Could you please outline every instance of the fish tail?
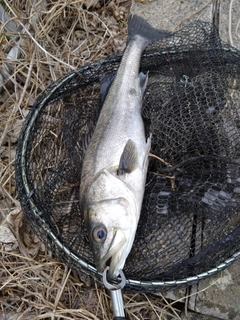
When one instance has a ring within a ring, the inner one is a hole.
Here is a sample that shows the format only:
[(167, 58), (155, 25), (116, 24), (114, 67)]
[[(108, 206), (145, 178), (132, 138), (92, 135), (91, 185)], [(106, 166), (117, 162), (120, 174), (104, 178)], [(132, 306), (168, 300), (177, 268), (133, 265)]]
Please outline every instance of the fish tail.
[(140, 36), (146, 40), (143, 44), (144, 47), (155, 41), (160, 40), (171, 35), (170, 34), (169, 32), (164, 30), (159, 30), (154, 28), (147, 22), (143, 19), (143, 18), (136, 15), (130, 15), (128, 21), (128, 42), (133, 39), (136, 35)]

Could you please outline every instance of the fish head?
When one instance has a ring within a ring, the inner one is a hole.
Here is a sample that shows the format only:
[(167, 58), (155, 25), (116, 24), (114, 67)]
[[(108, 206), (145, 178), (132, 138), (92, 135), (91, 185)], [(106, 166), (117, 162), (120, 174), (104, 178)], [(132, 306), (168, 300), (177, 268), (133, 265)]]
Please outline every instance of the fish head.
[(130, 216), (129, 211), (129, 204), (127, 200), (123, 198), (119, 198), (111, 200), (107, 200), (89, 207), (89, 215), (91, 218), (89, 219), (88, 230), (91, 246), (96, 267), (99, 272), (102, 272), (107, 265), (109, 265), (109, 274), (111, 278), (115, 278), (119, 275), (119, 270), (123, 268), (127, 257), (129, 253), (128, 246), (133, 243), (134, 235), (132, 231), (132, 224), (128, 217)]
[[(112, 184), (112, 188), (106, 195), (106, 186), (104, 189), (105, 191), (101, 192), (101, 183), (96, 183), (91, 186), (91, 191), (88, 195), (88, 204), (85, 205), (84, 212), (84, 218), (87, 228), (90, 242), (93, 254), (94, 261), (98, 272), (102, 272), (106, 266), (110, 266), (108, 273), (111, 279), (118, 277), (120, 269), (123, 269), (127, 257), (131, 249), (135, 236), (137, 225), (136, 215), (134, 211), (136, 210), (134, 202), (129, 195), (130, 193), (126, 186), (119, 180), (115, 178), (115, 184)], [(95, 188), (98, 184), (98, 189), (96, 193)], [(110, 177), (110, 182), (113, 177)], [(92, 197), (94, 193), (94, 200)], [(89, 201), (91, 198), (93, 201)]]

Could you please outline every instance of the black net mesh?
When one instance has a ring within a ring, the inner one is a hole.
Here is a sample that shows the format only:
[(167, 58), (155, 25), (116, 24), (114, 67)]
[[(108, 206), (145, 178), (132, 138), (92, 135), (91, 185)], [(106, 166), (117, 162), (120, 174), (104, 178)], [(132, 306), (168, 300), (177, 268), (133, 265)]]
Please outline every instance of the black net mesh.
[[(147, 135), (152, 134), (151, 156), (142, 210), (134, 245), (126, 263), (124, 271), (128, 280), (127, 289), (151, 291), (189, 284), (212, 274), (225, 267), (240, 255), (240, 217), (239, 213), (240, 197), (240, 120), (239, 116), (240, 90), (240, 52), (220, 40), (217, 30), (210, 24), (198, 21), (173, 34), (170, 38), (154, 43), (145, 50), (141, 62), (141, 70), (145, 72), (149, 71), (149, 81), (143, 102), (143, 116)], [(116, 71), (120, 61), (120, 56), (114, 56), (79, 69), (54, 83), (39, 96), (27, 118), (19, 139), (16, 162), (16, 178), (20, 201), (29, 223), (41, 239), (60, 259), (85, 277), (100, 279), (94, 268), (91, 251), (79, 206), (79, 188), (83, 153), (88, 143), (89, 132), (93, 131), (101, 108), (99, 96), (100, 81), (103, 77)]]

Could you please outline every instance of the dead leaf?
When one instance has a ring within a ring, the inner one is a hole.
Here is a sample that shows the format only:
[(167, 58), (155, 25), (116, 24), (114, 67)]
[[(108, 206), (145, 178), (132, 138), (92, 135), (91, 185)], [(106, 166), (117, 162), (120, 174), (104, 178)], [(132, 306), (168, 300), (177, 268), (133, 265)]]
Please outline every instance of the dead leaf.
[(19, 246), (17, 238), (15, 234), (14, 233), (15, 228), (18, 227), (21, 223), (22, 218), (22, 214), (20, 209), (14, 209), (14, 210), (10, 212), (0, 225), (0, 244), (3, 250), (8, 251), (14, 251), (19, 248)]
[[(16, 208), (9, 213), (6, 218), (3, 222), (2, 224), (6, 225), (10, 225), (12, 229), (13, 230), (15, 231), (19, 229), (22, 225), (23, 214), (21, 209), (20, 208)], [(5, 224), (4, 222), (5, 221)]]

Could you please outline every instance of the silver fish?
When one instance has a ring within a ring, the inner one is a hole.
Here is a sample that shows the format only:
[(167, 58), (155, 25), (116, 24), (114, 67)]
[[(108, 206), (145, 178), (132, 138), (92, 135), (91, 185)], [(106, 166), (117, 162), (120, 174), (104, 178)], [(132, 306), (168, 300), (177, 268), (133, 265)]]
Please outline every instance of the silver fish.
[(125, 261), (131, 249), (135, 236), (140, 214), (144, 192), (148, 163), (148, 153), (150, 149), (151, 139), (146, 140), (143, 121), (141, 116), (142, 98), (149, 76), (139, 72), (140, 61), (142, 52), (149, 43), (167, 36), (167, 33), (154, 29), (143, 19), (135, 15), (130, 15), (128, 22), (128, 41), (121, 62), (114, 80), (108, 78), (102, 86), (101, 91), (104, 96), (106, 92), (106, 97), (95, 129), (84, 158), (82, 172), (80, 190), (80, 202), (87, 228), (97, 270), (101, 273), (105, 266), (109, 264), (109, 275), (112, 279), (117, 277), (120, 269), (124, 267)]

